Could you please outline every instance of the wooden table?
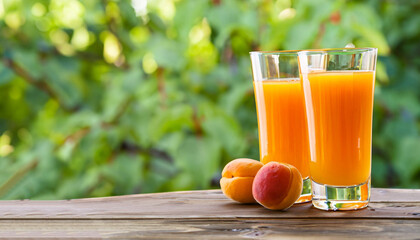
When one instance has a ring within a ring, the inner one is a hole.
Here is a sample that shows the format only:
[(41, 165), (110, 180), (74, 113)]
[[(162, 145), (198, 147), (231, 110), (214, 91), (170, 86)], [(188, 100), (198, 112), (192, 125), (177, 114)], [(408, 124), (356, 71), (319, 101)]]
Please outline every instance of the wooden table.
[(0, 202), (0, 237), (17, 238), (101, 238), (184, 239), (227, 239), (250, 238), (317, 238), (321, 237), (334, 239), (341, 238), (377, 238), (420, 239), (420, 190), (384, 189), (373, 189), (371, 205), (366, 209), (357, 211), (327, 212), (315, 209), (309, 204), (298, 204), (285, 211), (271, 211), (256, 205), (237, 204), (224, 197), (220, 190), (178, 192), (134, 195), (100, 198), (53, 201), (34, 201), (28, 200)]

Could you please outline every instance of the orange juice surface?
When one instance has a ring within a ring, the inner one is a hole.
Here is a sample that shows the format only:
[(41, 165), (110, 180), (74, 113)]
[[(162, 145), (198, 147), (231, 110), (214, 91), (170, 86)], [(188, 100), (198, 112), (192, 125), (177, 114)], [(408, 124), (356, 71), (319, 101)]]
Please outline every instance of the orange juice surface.
[(303, 178), (309, 177), (309, 146), (306, 117), (304, 102), (304, 96), (299, 79), (283, 79), (278, 80), (254, 81), (254, 86), (257, 108), (259, 132), (260, 152), (260, 158), (263, 164), (273, 161), (276, 161), (290, 164), (296, 167), (300, 172)]
[(374, 83), (374, 71), (330, 71), (328, 72), (315, 72), (304, 75), (304, 85), (310, 128), (316, 131), (310, 131), (311, 147), (311, 156), (310, 167), (312, 180), (318, 183), (337, 186), (346, 186), (362, 184), (368, 180), (371, 170), (371, 148), (372, 114)]

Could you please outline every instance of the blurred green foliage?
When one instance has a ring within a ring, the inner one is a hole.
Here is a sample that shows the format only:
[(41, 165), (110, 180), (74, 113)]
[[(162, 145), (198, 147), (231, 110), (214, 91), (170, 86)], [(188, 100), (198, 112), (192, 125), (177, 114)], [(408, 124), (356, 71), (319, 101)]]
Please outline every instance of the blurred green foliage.
[(420, 139), (419, 134), (420, 100), (420, 3), (416, 1), (345, 1), (279, 0), (275, 1), (207, 0), (146, 0), (128, 1), (96, 0), (0, 0), (0, 157), (0, 197), (4, 199), (61, 199), (217, 187), (221, 169), (231, 159), (239, 157), (258, 158), (257, 126), (248, 52), (254, 50), (297, 49), (328, 47), (342, 47), (351, 41), (358, 47), (379, 47), (379, 57), (375, 97), (373, 143), (373, 185), (377, 187), (420, 187)]

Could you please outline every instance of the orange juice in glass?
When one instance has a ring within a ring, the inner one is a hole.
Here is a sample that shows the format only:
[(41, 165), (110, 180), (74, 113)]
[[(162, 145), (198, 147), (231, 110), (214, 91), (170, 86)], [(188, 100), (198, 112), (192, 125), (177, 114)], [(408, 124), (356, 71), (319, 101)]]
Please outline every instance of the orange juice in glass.
[(303, 51), (299, 53), (299, 60), (306, 105), (311, 155), (309, 164), (312, 183), (312, 202), (315, 207), (326, 210), (348, 210), (364, 208), (368, 205), (370, 194), (371, 154), (372, 130), (373, 99), (377, 50), (372, 48), (362, 49), (349, 48), (351, 49), (334, 49)]
[(309, 156), (310, 158), (307, 124), (303, 91), (299, 75), (299, 69), (296, 51), (282, 51), (278, 52), (250, 52), (253, 72), (255, 98), (256, 102), (259, 134), (260, 156), (260, 161), (265, 164), (272, 161), (287, 163), (296, 167), (300, 172), (303, 178), (304, 187), (301, 196), (296, 202), (306, 202), (311, 200), (311, 185), (309, 177)]

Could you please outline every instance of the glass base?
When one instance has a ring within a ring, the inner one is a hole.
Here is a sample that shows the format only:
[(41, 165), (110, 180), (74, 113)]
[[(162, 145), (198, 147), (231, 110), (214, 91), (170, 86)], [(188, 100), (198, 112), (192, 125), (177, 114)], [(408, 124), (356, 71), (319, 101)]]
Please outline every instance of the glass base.
[(334, 211), (341, 210), (354, 210), (361, 209), (367, 207), (370, 199), (370, 194), (371, 182), (370, 178), (364, 183), (359, 185), (342, 187), (338, 186), (334, 186), (319, 184), (312, 180), (312, 202), (313, 206), (319, 209), (324, 210), (330, 210)]
[(310, 202), (312, 198), (311, 189), (311, 180), (308, 176), (307, 178), (303, 179), (303, 186), (301, 195), (297, 201), (294, 203), (301, 203)]

